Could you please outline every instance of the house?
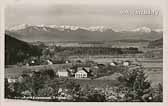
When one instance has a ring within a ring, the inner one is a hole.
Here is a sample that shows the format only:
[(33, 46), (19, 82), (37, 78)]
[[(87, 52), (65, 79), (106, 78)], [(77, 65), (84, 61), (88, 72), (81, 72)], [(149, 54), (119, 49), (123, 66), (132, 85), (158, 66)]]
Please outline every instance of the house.
[(68, 77), (69, 75), (68, 71), (65, 69), (60, 69), (62, 70), (58, 70), (57, 75), (60, 77)]
[(75, 78), (87, 78), (87, 72), (83, 70), (81, 70), (75, 73)]
[(116, 66), (117, 64), (117, 62), (112, 62), (111, 61), (110, 66)]
[(31, 60), (29, 64), (31, 66), (35, 65), (36, 61), (35, 63), (35, 60)]
[(50, 60), (47, 60), (48, 65), (52, 65), (54, 63)]
[(7, 81), (8, 79), (8, 83), (13, 83), (17, 82), (17, 79), (13, 78), (8, 78)]
[(89, 74), (90, 69), (88, 68), (79, 67), (78, 66), (77, 71), (75, 74), (75, 78), (86, 78), (90, 75)]
[(130, 65), (130, 61), (124, 61), (123, 64), (123, 66), (129, 66)]
[(72, 63), (68, 60), (65, 61), (66, 64), (70, 63)]
[(26, 62), (26, 66), (31, 66), (38, 65), (36, 61), (34, 60), (30, 60), (27, 64)]

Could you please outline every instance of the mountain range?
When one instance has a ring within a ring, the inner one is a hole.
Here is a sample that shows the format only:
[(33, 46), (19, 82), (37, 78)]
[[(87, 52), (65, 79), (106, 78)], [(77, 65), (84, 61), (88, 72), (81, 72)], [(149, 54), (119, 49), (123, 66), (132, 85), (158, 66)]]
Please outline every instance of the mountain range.
[(162, 37), (163, 33), (161, 29), (157, 29), (153, 30), (151, 28), (145, 27), (145, 26), (130, 30), (124, 31), (120, 31), (114, 30), (110, 27), (99, 26), (89, 27), (71, 26), (66, 25), (62, 26), (52, 25), (33, 25), (23, 24), (11, 28), (7, 30), (6, 29), (6, 33), (11, 35), (16, 38), (21, 40), (30, 42), (35, 41), (112, 41), (116, 40), (133, 39), (138, 40), (136, 39), (145, 40), (154, 40), (158, 39)]

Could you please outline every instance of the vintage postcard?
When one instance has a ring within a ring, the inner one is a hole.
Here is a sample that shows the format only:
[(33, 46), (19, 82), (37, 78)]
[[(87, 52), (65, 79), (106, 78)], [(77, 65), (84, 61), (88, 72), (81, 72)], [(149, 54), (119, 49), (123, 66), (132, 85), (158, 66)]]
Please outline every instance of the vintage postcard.
[(129, 103), (142, 103), (146, 102), (157, 103), (164, 103), (163, 89), (164, 85), (163, 80), (163, 62), (164, 18), (163, 1), (161, 0), (106, 0), (6, 0), (4, 11), (4, 73), (3, 77), (4, 85), (4, 98), (6, 101), (46, 103), (71, 102), (86, 103), (105, 102), (109, 104), (126, 102)]

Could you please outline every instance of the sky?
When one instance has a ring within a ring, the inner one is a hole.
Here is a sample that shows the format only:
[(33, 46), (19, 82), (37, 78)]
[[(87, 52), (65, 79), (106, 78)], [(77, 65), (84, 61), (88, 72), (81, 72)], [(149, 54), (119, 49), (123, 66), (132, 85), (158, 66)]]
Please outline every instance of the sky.
[[(86, 26), (109, 26), (114, 28), (115, 29), (133, 28), (143, 26), (145, 26), (153, 28), (161, 28), (162, 26), (162, 13), (161, 9), (162, 5), (162, 0), (6, 0), (5, 19), (6, 29), (10, 28), (16, 25), (23, 24), (31, 24), (35, 25), (39, 24), (50, 25), (65, 25)], [(123, 10), (124, 12), (127, 10), (131, 13), (133, 13), (139, 9), (141, 11), (148, 10), (146, 11), (152, 10), (156, 11), (155, 10), (159, 11), (159, 14), (155, 15), (135, 15), (123, 14)]]

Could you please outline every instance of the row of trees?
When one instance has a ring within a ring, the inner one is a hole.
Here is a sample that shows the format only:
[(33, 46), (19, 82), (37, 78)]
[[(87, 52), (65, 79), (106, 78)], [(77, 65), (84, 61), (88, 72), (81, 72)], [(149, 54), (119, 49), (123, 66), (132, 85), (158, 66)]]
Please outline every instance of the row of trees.
[(126, 48), (119, 48), (101, 47), (68, 47), (50, 46), (46, 46), (42, 43), (38, 44), (39, 45), (34, 45), (18, 40), (7, 35), (6, 34), (5, 41), (6, 39), (5, 50), (5, 63), (6, 65), (21, 64), (28, 63), (32, 58), (36, 58), (38, 60), (39, 64), (46, 64), (46, 60), (48, 59), (52, 59), (55, 63), (60, 63), (68, 59), (69, 56), (76, 55), (76, 56), (83, 55), (115, 55), (128, 54), (132, 54), (143, 53), (137, 49), (139, 48), (132, 48), (134, 47)]
[[(137, 49), (139, 48), (129, 47), (131, 48), (118, 48), (102, 47), (62, 47), (52, 46), (54, 47), (50, 47), (53, 49), (48, 49), (48, 54), (52, 55), (56, 53), (58, 53), (70, 55), (108, 55), (123, 54), (130, 54), (143, 53)], [(47, 54), (47, 51), (44, 52)]]

